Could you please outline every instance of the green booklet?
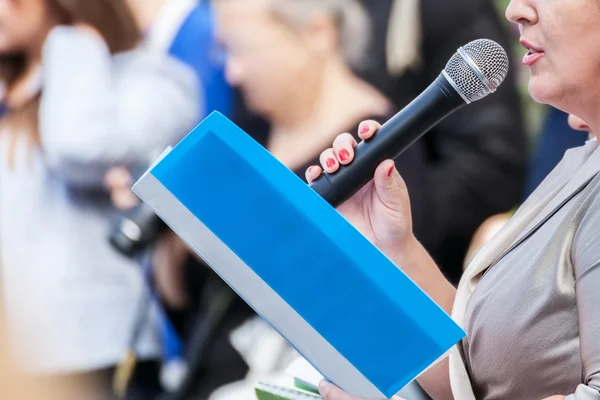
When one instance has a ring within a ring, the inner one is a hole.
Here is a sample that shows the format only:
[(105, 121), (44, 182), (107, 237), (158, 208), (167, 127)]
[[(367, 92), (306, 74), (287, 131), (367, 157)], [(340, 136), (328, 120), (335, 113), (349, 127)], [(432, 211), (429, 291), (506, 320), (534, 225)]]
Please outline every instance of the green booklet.
[(318, 400), (323, 398), (316, 391), (303, 389), (301, 384), (295, 387), (288, 387), (272, 384), (262, 382), (255, 385), (255, 392), (257, 396), (257, 400)]
[(317, 389), (319, 382), (323, 379), (322, 375), (318, 372), (304, 359), (301, 357), (292, 362), (285, 372), (288, 378), (275, 382), (261, 382), (255, 386), (255, 390), (258, 400), (307, 400), (322, 399)]

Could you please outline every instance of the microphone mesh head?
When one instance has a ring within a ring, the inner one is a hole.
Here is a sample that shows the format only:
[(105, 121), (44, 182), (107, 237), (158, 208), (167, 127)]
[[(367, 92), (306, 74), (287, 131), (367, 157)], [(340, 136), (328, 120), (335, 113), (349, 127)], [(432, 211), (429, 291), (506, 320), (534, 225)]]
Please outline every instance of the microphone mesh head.
[(478, 39), (467, 44), (459, 49), (448, 62), (444, 70), (446, 76), (452, 80), (453, 85), (467, 102), (474, 102), (494, 92), (497, 88), (504, 80), (508, 72), (509, 66), (509, 60), (505, 51), (500, 45), (493, 41), (488, 39)]

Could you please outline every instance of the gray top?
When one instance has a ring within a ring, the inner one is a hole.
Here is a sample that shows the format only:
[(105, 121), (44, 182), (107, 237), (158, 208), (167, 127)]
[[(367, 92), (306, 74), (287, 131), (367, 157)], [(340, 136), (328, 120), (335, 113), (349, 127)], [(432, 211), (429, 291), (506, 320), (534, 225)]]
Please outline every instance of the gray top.
[[(16, 157), (12, 166), (7, 162), (8, 134), (0, 131), (0, 257), (2, 292), (11, 340), (24, 367), (34, 371), (67, 372), (106, 367), (120, 361), (127, 347), (143, 293), (144, 287), (140, 266), (115, 252), (107, 242), (111, 217), (115, 212), (102, 186), (104, 173), (115, 164), (129, 165), (152, 161), (167, 145), (175, 145), (198, 121), (197, 81), (192, 71), (172, 58), (138, 49), (112, 57), (105, 43), (93, 35), (67, 27), (59, 27), (52, 31), (44, 46), (40, 122), (41, 147), (29, 145), (25, 135), (20, 135), (16, 145)], [(152, 327), (148, 322), (136, 346), (141, 359), (157, 355), (161, 352)]]
[[(476, 398), (484, 400), (540, 400), (553, 395), (568, 395), (567, 400), (600, 400), (600, 174), (585, 188), (564, 206), (532, 235), (487, 271), (477, 286), (467, 306), (464, 325), (467, 333), (461, 347)], [(567, 151), (562, 161), (525, 203), (524, 208), (566, 184), (594, 152), (599, 150), (597, 141), (591, 140), (581, 147)]]

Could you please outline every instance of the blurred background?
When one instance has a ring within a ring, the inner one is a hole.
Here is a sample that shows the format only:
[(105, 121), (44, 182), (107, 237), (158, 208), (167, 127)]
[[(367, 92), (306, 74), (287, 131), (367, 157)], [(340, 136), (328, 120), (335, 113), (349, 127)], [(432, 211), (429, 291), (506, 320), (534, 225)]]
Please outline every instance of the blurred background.
[[(457, 284), (467, 262), (554, 167), (567, 149), (584, 144), (588, 133), (571, 129), (563, 112), (533, 103), (527, 95), (527, 70), (522, 67), (518, 30), (504, 19), (505, 0), (0, 0), (0, 382), (0, 399), (251, 399), (254, 382), (279, 376), (296, 353), (171, 232), (144, 207), (129, 188), (167, 146), (174, 146), (214, 109), (226, 115), (300, 177), (339, 133), (348, 132), (358, 138), (358, 123), (369, 118), (384, 123), (419, 94), (436, 78), (458, 47), (481, 37), (497, 41), (511, 57), (511, 71), (498, 92), (448, 117), (395, 161), (411, 192), (415, 233), (452, 283)], [(428, 398), (413, 384), (404, 395), (408, 400)]]

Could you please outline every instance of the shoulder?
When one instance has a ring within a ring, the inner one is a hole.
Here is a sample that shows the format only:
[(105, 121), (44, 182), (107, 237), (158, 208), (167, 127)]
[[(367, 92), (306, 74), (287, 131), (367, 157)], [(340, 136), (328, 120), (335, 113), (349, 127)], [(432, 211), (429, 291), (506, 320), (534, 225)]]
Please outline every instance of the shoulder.
[[(115, 55), (112, 67), (113, 81), (116, 93), (120, 101), (129, 105), (134, 104), (161, 104), (165, 110), (170, 109), (176, 110), (179, 115), (187, 114), (186, 109), (190, 112), (197, 113), (204, 101), (201, 88), (201, 82), (194, 71), (187, 65), (172, 56), (143, 47), (139, 47), (131, 51)], [(145, 107), (139, 107), (141, 111)], [(195, 115), (194, 120), (199, 116)]]
[(572, 178), (575, 174), (584, 164), (594, 152), (599, 149), (595, 141), (587, 141), (584, 145), (568, 149), (558, 163), (531, 194), (525, 202), (530, 203), (538, 201), (540, 198), (545, 196), (559, 185), (562, 185)]
[(141, 45), (137, 48), (133, 50), (115, 55), (113, 60), (114, 72), (121, 77), (151, 79), (160, 79), (169, 78), (170, 81), (189, 85), (194, 87), (198, 84), (195, 72), (187, 64), (168, 54)]
[(583, 191), (580, 195), (583, 197), (576, 213), (573, 218), (573, 228), (572, 232), (573, 238), (572, 255), (576, 277), (580, 277), (591, 269), (600, 265), (600, 236), (597, 229), (600, 225), (600, 172), (598, 172)]
[[(49, 62), (51, 67), (54, 61), (60, 60), (60, 66), (66, 62), (84, 68), (101, 70), (106, 67), (110, 68), (111, 78), (117, 81), (126, 79), (135, 82), (155, 80), (157, 84), (163, 83), (176, 84), (197, 91), (198, 84), (195, 72), (183, 62), (164, 52), (152, 48), (143, 42), (132, 50), (115, 54), (111, 54), (105, 42), (100, 36), (80, 27), (60, 25), (52, 29), (43, 46), (44, 66)], [(54, 68), (45, 68), (45, 78), (48, 78), (48, 74), (61, 74), (65, 72)]]

